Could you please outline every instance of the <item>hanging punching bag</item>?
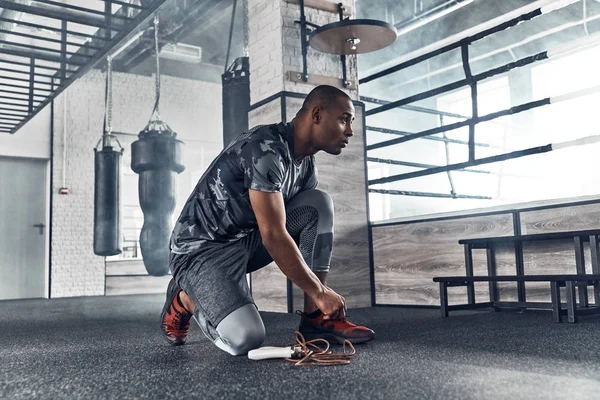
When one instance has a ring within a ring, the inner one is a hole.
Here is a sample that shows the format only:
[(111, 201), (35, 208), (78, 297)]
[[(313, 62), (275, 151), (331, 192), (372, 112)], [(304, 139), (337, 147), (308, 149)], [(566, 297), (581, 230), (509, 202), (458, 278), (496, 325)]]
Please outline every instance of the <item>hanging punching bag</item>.
[(176, 175), (184, 170), (181, 160), (181, 148), (183, 143), (176, 139), (176, 133), (159, 117), (160, 85), (159, 57), (158, 40), (158, 17), (155, 15), (154, 24), (155, 52), (156, 62), (156, 100), (149, 124), (138, 135), (139, 139), (132, 144), (131, 169), (139, 175), (138, 188), (140, 205), (144, 215), (144, 221), (140, 234), (140, 246), (145, 267), (150, 276), (163, 276), (169, 273), (170, 237), (172, 229), (171, 218), (176, 202)]
[(176, 174), (180, 173), (185, 169), (181, 162), (181, 150), (182, 142), (176, 139), (176, 135), (167, 125), (165, 130), (157, 130), (156, 125), (152, 123), (138, 135), (139, 139), (132, 144), (132, 160), (131, 169), (139, 175), (138, 186), (140, 205), (144, 215), (144, 221), (140, 236), (140, 245), (144, 264), (148, 273), (154, 276), (163, 276), (169, 273), (170, 236), (172, 229), (171, 219), (176, 201)]
[(114, 150), (112, 146), (105, 146), (99, 151), (94, 147), (95, 159), (94, 213), (94, 236), (93, 245), (95, 254), (101, 256), (110, 256), (122, 253), (122, 243), (120, 217), (120, 170), (122, 151)]
[[(93, 247), (95, 255), (108, 256), (117, 255), (122, 252), (122, 242), (120, 212), (120, 169), (123, 149), (119, 142), (111, 133), (112, 87), (111, 83), (112, 69), (112, 57), (107, 57), (106, 106), (104, 133), (94, 149), (95, 178), (94, 187), (94, 214)], [(119, 146), (119, 152), (112, 147), (113, 138)], [(101, 151), (97, 149), (101, 141), (103, 145)]]
[(248, 110), (250, 106), (249, 60), (249, 57), (241, 57), (236, 59), (228, 69), (222, 76), (223, 128), (223, 142), (225, 146), (242, 133), (248, 130)]

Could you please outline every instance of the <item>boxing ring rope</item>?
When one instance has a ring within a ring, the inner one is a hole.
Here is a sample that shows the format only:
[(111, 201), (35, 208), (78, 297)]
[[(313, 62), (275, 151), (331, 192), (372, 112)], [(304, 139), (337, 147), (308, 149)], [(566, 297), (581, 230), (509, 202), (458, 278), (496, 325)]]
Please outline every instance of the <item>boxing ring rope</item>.
[(562, 8), (579, 1), (580, 0), (539, 0), (535, 2), (476, 26), (408, 54), (397, 61), (395, 61), (396, 65), (370, 75), (359, 80), (359, 84), (363, 84), (406, 68), (425, 60), (459, 47), (463, 41), (472, 42), (483, 38), (491, 34), (502, 31), (516, 25), (521, 22), (532, 19), (543, 14)]
[[(600, 135), (594, 135), (570, 141), (551, 144), (516, 151), (504, 154), (492, 156), (471, 161), (436, 167), (424, 170), (411, 172), (373, 180), (369, 180), (369, 185), (384, 183), (424, 176), (484, 164), (498, 162), (551, 151), (581, 145), (587, 145), (600, 142)], [(597, 91), (600, 91), (599, 86)]]
[[(596, 34), (580, 38), (561, 45), (551, 50), (544, 51), (492, 69), (476, 75), (469, 75), (469, 77), (423, 92), (395, 101), (386, 104), (367, 111), (366, 116), (372, 115), (411, 103), (435, 96), (450, 91), (460, 88), (472, 82), (475, 83), (505, 72), (537, 62), (559, 56), (565, 53), (575, 50), (580, 49), (600, 43), (600, 32)], [(464, 60), (468, 60), (468, 54), (464, 54), (468, 48), (468, 44), (462, 44), (463, 54), (463, 62), (466, 66)]]
[[(469, 126), (469, 141), (460, 143), (469, 145), (469, 160), (465, 162), (439, 166), (368, 157), (366, 161), (408, 166), (427, 169), (370, 180), (369, 185), (386, 183), (456, 170), (467, 172), (477, 172), (464, 168), (537, 154), (572, 146), (594, 143), (600, 141), (600, 137), (592, 136), (568, 142), (545, 145), (479, 159), (475, 159), (475, 146), (486, 145), (475, 143), (475, 126), (480, 123), (547, 105), (569, 100), (600, 92), (600, 86), (590, 88), (526, 103), (482, 116), (478, 115), (477, 98), (477, 82), (532, 63), (553, 58), (600, 43), (600, 33), (588, 36), (562, 44), (552, 49), (529, 56), (475, 75), (471, 73), (468, 50), (471, 43), (492, 34), (509, 28), (523, 22), (574, 3), (580, 0), (538, 1), (429, 46), (405, 56), (399, 64), (376, 73), (360, 80), (361, 84), (390, 74), (451, 50), (461, 48), (462, 62), (465, 78), (455, 82), (395, 101), (388, 101), (370, 98), (363, 99), (380, 105), (365, 112), (368, 117), (394, 108), (412, 108), (416, 111), (432, 113), (437, 110), (422, 109), (407, 104), (454, 90), (467, 85), (471, 88), (472, 117), (458, 122), (414, 133), (403, 132), (390, 129), (366, 126), (367, 130), (400, 135), (401, 137), (366, 146), (367, 151), (386, 147), (422, 138), (432, 140), (444, 141), (446, 145), (456, 139), (447, 139), (445, 132)], [(457, 196), (452, 186), (451, 194), (414, 192), (398, 190), (368, 189), (372, 193), (394, 194), (414, 196), (489, 199), (485, 196)], [(445, 134), (443, 138), (431, 136), (439, 133)], [(467, 118), (459, 115), (453, 117)], [(451, 39), (459, 40), (451, 43)]]
[[(489, 52), (472, 58), (470, 61), (471, 63), (483, 60), (506, 51), (510, 52), (514, 49), (530, 43), (534, 41), (579, 25), (594, 21), (600, 18), (600, 14), (598, 14), (579, 21), (567, 23), (531, 36), (518, 42), (512, 44)], [(415, 78), (404, 81), (393, 86), (397, 88), (450, 71), (454, 69), (462, 66), (462, 63), (457, 63), (419, 76)], [(361, 100), (365, 101), (369, 101), (377, 103), (379, 101), (371, 101), (371, 98), (361, 96)], [(400, 108), (413, 107), (411, 106), (404, 106)], [(387, 102), (378, 104), (386, 104), (390, 102), (388, 100)]]

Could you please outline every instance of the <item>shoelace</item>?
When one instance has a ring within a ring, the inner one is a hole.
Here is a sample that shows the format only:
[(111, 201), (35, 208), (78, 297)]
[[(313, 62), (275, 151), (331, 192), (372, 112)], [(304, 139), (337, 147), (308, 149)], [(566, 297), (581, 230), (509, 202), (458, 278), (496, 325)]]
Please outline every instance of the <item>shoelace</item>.
[[(286, 361), (294, 362), (294, 366), (311, 365), (321, 365), (325, 366), (338, 365), (344, 365), (349, 364), (352, 357), (356, 352), (355, 348), (349, 340), (343, 340), (343, 353), (333, 353), (329, 350), (330, 346), (329, 342), (324, 339), (317, 339), (306, 341), (304, 337), (299, 331), (295, 331), (296, 339), (296, 343), (292, 345), (296, 351), (298, 347), (305, 356), (299, 360), (289, 358), (285, 358)], [(323, 348), (314, 343), (321, 342), (326, 346)], [(346, 343), (352, 351), (347, 352), (346, 349)], [(315, 349), (310, 351), (309, 347)]]
[[(186, 313), (185, 315), (177, 310), (175, 308), (172, 304), (171, 306), (174, 312), (173, 323), (172, 325), (176, 327), (175, 329), (170, 329), (170, 325), (166, 330), (173, 333), (177, 333), (180, 331), (186, 332), (189, 325), (189, 321), (192, 315)], [(181, 325), (183, 321), (183, 326)]]

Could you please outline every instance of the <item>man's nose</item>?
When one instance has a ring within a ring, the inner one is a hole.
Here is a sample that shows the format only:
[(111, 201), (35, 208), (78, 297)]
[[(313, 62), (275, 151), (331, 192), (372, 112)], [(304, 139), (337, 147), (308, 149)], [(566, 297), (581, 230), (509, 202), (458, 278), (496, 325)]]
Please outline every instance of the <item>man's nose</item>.
[(351, 126), (348, 126), (345, 132), (343, 133), (348, 137), (352, 137), (353, 135), (353, 131)]

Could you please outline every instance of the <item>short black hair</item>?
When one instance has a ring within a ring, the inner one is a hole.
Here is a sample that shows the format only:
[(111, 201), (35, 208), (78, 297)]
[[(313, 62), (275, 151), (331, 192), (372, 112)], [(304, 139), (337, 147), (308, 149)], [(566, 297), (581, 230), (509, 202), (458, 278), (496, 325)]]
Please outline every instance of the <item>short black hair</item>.
[(341, 96), (350, 100), (352, 99), (346, 93), (339, 89), (333, 86), (325, 85), (321, 85), (314, 88), (307, 96), (303, 103), (301, 111), (310, 111), (310, 107), (311, 108), (316, 105), (320, 106), (323, 109), (329, 109)]

